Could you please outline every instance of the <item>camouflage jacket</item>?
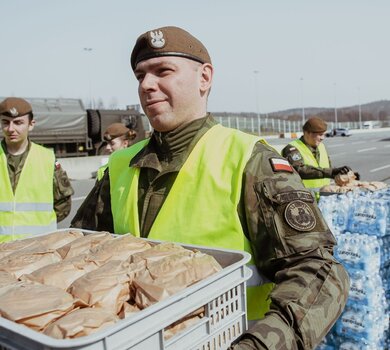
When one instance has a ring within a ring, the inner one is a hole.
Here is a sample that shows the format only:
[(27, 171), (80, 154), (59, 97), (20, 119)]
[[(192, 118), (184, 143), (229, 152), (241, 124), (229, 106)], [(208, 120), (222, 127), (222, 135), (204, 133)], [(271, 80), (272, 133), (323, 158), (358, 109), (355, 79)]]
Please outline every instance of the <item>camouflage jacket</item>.
[[(65, 170), (61, 168), (60, 164), (56, 161), (53, 165), (54, 169), (53, 186), (54, 208), (57, 218), (57, 222), (59, 222), (66, 218), (69, 214), (71, 209), (71, 197), (74, 192)], [(24, 165), (31, 146), (31, 142), (29, 142), (28, 149), (23, 154), (15, 156), (8, 153), (4, 140), (3, 139), (1, 146), (6, 154), (9, 178), (14, 192), (16, 188)]]
[[(330, 168), (312, 167), (314, 166), (306, 165), (305, 166), (303, 158), (301, 154), (295, 146), (289, 144), (282, 150), (282, 154), (290, 163), (299, 174), (302, 179), (309, 179), (328, 178), (332, 178), (332, 171), (330, 158), (329, 160)], [(307, 144), (302, 136), (300, 139), (309, 149), (313, 154), (316, 160), (319, 161), (319, 152), (318, 148), (314, 148)]]
[[(257, 349), (313, 349), (322, 339), (339, 316), (346, 301), (349, 284), (348, 277), (343, 267), (333, 257), (334, 238), (326, 224), (312, 196), (303, 186), (299, 175), (295, 172), (275, 171), (271, 165), (271, 159), (282, 159), (272, 148), (261, 143), (257, 143), (243, 175), (243, 186), (241, 202), (237, 209), (240, 217), (244, 234), (250, 239), (257, 268), (276, 285), (270, 296), (272, 301), (270, 311), (248, 331), (234, 348), (242, 350)], [(152, 224), (168, 193), (182, 164), (199, 139), (216, 122), (209, 116), (167, 133), (154, 133), (150, 142), (131, 162), (129, 166), (141, 166), (138, 206), (141, 230), (141, 235), (147, 237)], [(72, 226), (89, 229), (114, 231), (110, 203), (109, 171), (106, 171), (102, 181), (96, 184), (80, 208), (72, 222)], [(292, 218), (291, 203), (300, 205), (310, 215), (303, 220), (308, 226), (301, 222), (298, 217)]]

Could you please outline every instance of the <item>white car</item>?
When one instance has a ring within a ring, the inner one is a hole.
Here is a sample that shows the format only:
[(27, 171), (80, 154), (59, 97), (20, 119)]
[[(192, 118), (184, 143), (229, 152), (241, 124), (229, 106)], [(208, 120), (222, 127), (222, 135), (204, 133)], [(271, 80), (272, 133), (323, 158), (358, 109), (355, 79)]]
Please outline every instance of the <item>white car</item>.
[(325, 135), (328, 137), (339, 136), (351, 136), (351, 134), (348, 128), (334, 128), (334, 129), (327, 131)]

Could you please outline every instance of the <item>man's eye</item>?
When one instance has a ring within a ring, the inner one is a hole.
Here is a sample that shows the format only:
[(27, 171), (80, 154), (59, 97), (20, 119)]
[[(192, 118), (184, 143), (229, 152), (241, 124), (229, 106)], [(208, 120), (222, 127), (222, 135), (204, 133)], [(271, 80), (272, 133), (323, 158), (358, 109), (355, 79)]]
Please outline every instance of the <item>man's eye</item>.
[(165, 75), (170, 73), (174, 70), (173, 69), (165, 67), (165, 68), (160, 69), (158, 73), (160, 74), (158, 75)]

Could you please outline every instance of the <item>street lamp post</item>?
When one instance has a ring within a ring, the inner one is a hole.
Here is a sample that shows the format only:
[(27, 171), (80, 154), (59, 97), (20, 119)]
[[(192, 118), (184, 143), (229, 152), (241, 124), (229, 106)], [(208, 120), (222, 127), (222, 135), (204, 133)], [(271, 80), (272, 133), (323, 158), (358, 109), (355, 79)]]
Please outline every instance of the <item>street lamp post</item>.
[[(87, 67), (88, 72), (88, 76), (89, 92), (89, 106), (92, 110), (94, 108), (93, 103), (92, 90), (91, 73), (91, 65), (89, 61), (88, 63), (88, 69)], [(84, 49), (83, 47), (83, 51), (88, 53), (91, 54), (93, 49), (89, 47), (85, 47)]]
[(259, 109), (258, 92), (258, 75), (259, 71), (258, 70), (254, 70), (253, 72), (255, 75), (255, 92), (256, 106), (256, 110), (258, 125), (258, 133), (260, 136), (261, 132), (260, 115)]
[(301, 95), (302, 114), (302, 125), (304, 125), (305, 121), (305, 112), (303, 98), (303, 77), (300, 78)]
[(334, 106), (335, 122), (335, 128), (337, 128), (338, 120), (337, 115), (337, 111), (336, 96), (336, 83), (334, 83)]
[(360, 87), (358, 87), (358, 103), (359, 119), (359, 128), (362, 129), (362, 117), (361, 108), (360, 93)]

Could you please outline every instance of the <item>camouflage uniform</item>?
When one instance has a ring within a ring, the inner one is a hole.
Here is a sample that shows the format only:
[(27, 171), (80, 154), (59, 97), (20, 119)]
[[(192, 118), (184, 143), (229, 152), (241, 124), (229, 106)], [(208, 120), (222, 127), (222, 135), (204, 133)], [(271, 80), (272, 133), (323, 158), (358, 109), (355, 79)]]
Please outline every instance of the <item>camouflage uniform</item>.
[[(66, 173), (57, 161), (53, 166), (55, 168), (54, 172), (53, 185), (54, 208), (57, 218), (57, 222), (64, 220), (69, 215), (71, 208), (71, 197), (74, 192)], [(7, 152), (7, 148), (3, 139), (1, 145), (6, 155), (8, 167), (8, 171), (12, 189), (15, 192), (24, 164), (31, 146), (31, 142), (29, 142), (27, 150), (22, 155), (12, 155)]]
[[(270, 162), (270, 158), (281, 158), (273, 149), (261, 143), (257, 143), (247, 164), (243, 178), (242, 198), (238, 210), (244, 233), (250, 240), (257, 267), (266, 276), (277, 284), (270, 296), (272, 300), (271, 308), (264, 319), (260, 320), (244, 335), (235, 349), (313, 349), (323, 338), (340, 314), (346, 301), (349, 283), (348, 277), (343, 267), (332, 256), (335, 240), (323, 219), (313, 198), (308, 190), (303, 187), (300, 177), (294, 172), (274, 172)], [(151, 227), (181, 167), (196, 143), (205, 132), (216, 123), (212, 117), (208, 116), (177, 128), (167, 133), (154, 132), (149, 145), (133, 158), (130, 165), (141, 167), (138, 202), (141, 236), (147, 237)], [(109, 170), (102, 179), (92, 190), (72, 221), (72, 226), (90, 229), (113, 231), (110, 197)], [(304, 220), (309, 220), (313, 225), (310, 231), (299, 228), (299, 221), (285, 219), (285, 215), (291, 212), (287, 209), (290, 203), (302, 203), (311, 215)]]
[[(328, 178), (332, 178), (332, 170), (330, 159), (329, 160), (330, 168), (326, 168), (314, 167), (309, 165), (305, 165), (303, 158), (301, 154), (297, 148), (292, 145), (288, 144), (282, 151), (282, 155), (286, 158), (298, 173), (302, 179), (311, 179)], [(303, 136), (300, 139), (309, 149), (313, 154), (318, 163), (320, 156), (318, 148), (312, 147), (306, 143)]]

